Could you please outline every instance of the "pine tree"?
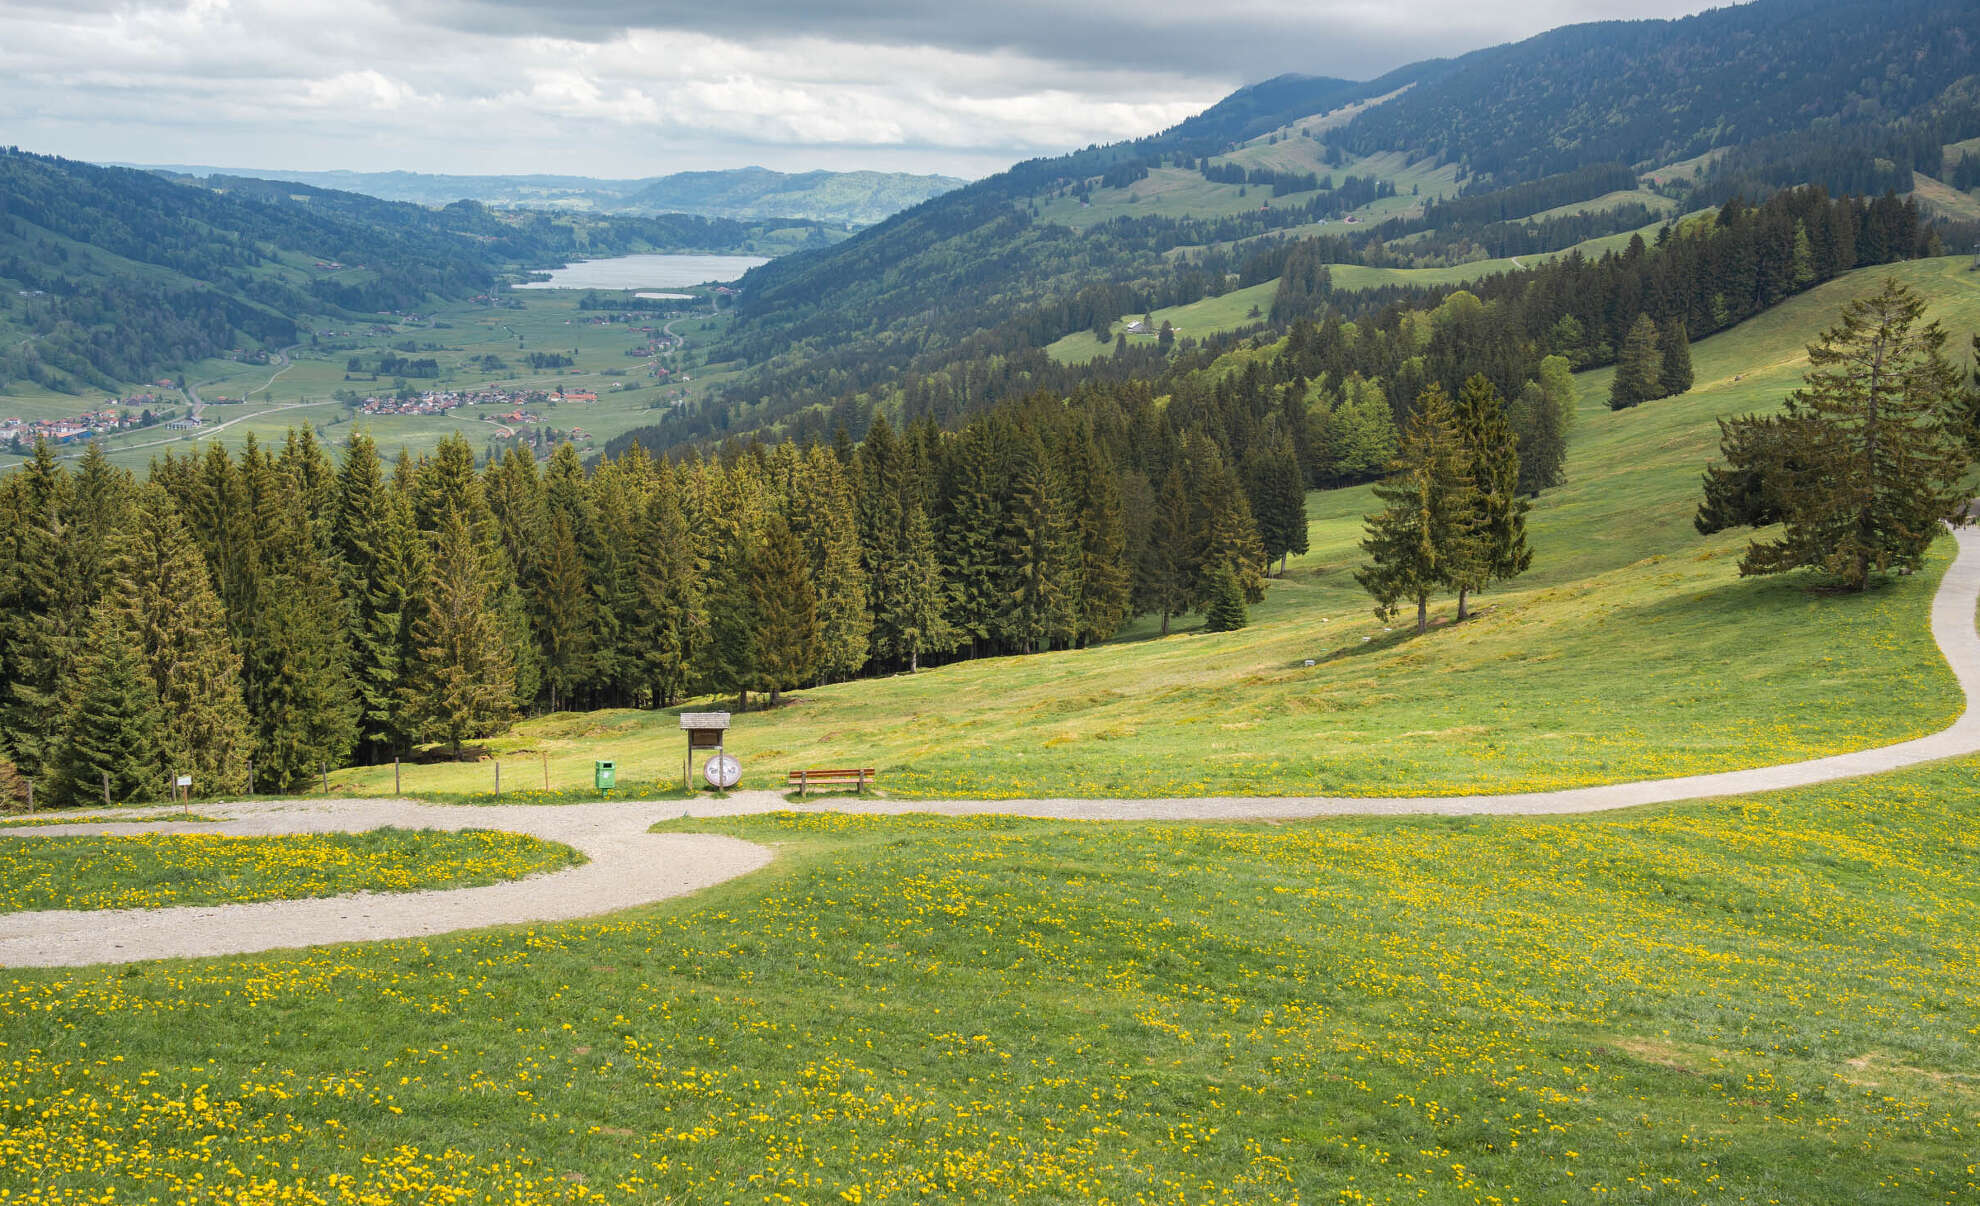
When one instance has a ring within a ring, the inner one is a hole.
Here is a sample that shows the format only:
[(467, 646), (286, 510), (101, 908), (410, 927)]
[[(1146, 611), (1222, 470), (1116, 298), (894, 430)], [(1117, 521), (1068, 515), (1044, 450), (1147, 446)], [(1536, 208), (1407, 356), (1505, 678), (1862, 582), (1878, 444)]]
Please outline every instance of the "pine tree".
[(1227, 566), (1218, 566), (1211, 576), (1205, 619), (1205, 629), (1210, 632), (1233, 631), (1247, 626), (1248, 619), (1243, 592), (1234, 573)]
[(1298, 457), (1291, 439), (1282, 434), (1276, 442), (1255, 450), (1247, 462), (1246, 483), (1267, 561), (1278, 559), (1282, 577), (1290, 555), (1307, 553), (1309, 547), (1305, 506), (1304, 482)]
[(1525, 516), (1529, 505), (1519, 492), (1520, 467), (1516, 439), (1503, 402), (1496, 388), (1481, 374), (1474, 374), (1462, 386), (1454, 414), (1474, 484), (1475, 528), (1480, 542), (1478, 558), (1458, 580), (1458, 621), (1468, 618), (1468, 592), (1482, 591), (1489, 582), (1508, 580), (1526, 571), (1532, 560), (1525, 539)]
[(1565, 454), (1565, 434), (1561, 428), (1558, 412), (1539, 383), (1529, 380), (1509, 410), (1509, 418), (1515, 434), (1520, 471), (1518, 489), (1523, 495), (1532, 496), (1562, 483)]
[(244, 659), (250, 708), (257, 723), (256, 781), (285, 791), (303, 787), (322, 767), (343, 765), (358, 740), (360, 709), (351, 673), (347, 635), (348, 613), (329, 564), (317, 552), (310, 519), (298, 514), (287, 518), (270, 544), (270, 572), (265, 581), (252, 649)]
[(1397, 614), (1399, 600), (1409, 599), (1415, 602), (1417, 633), (1427, 630), (1427, 605), (1431, 594), (1464, 578), (1480, 558), (1474, 483), (1450, 403), (1440, 387), (1432, 385), (1419, 395), (1417, 408), (1407, 427), (1389, 478), (1374, 491), (1386, 509), (1367, 518), (1367, 535), (1361, 545), (1372, 561), (1356, 571), (1356, 579), (1377, 601), (1376, 614), (1386, 620)]
[(1075, 636), (1082, 584), (1078, 580), (1080, 557), (1075, 529), (1067, 512), (1063, 481), (1045, 448), (1034, 434), (1020, 445), (1016, 461), (1011, 504), (1007, 512), (1003, 543), (1003, 563), (1009, 575), (1010, 632), (1020, 651), (1028, 653), (1070, 644)]
[(158, 798), (163, 792), (162, 767), (156, 743), (160, 707), (141, 653), (120, 609), (106, 602), (91, 612), (74, 673), (63, 682), (57, 734), (48, 761), (52, 772), (49, 799), (57, 805), (84, 805), (102, 800), (106, 784), (111, 803)]
[(1806, 566), (1831, 576), (1851, 590), (1862, 590), (1871, 574), (1916, 569), (1943, 522), (1960, 510), (1960, 480), (1970, 464), (1964, 440), (1962, 385), (1959, 372), (1943, 353), (1947, 335), (1937, 321), (1919, 328), (1925, 301), (1894, 277), (1875, 294), (1848, 303), (1838, 324), (1810, 346), (1806, 385), (1789, 398), (1781, 461), (1765, 469), (1785, 527), (1779, 539), (1751, 545), (1740, 566), (1742, 574), (1768, 574)]
[(992, 415), (971, 424), (953, 442), (945, 468), (947, 507), (941, 523), (942, 560), (953, 586), (950, 615), (958, 635), (974, 654), (1004, 638), (1009, 617), (1000, 534), (1004, 529), (1010, 489), (1010, 439), (1003, 416)]
[(159, 708), (155, 738), (157, 752), (166, 773), (191, 775), (195, 788), (209, 795), (247, 788), (246, 762), (254, 749), (251, 720), (242, 698), (241, 660), (228, 637), (223, 609), (210, 583), (207, 567), (179, 517), (170, 495), (158, 484), (144, 487), (121, 563), (120, 587), (113, 596), (122, 623), (135, 638)]
[(1694, 376), (1687, 330), (1683, 317), (1674, 317), (1662, 325), (1659, 332), (1660, 396), (1676, 396), (1688, 392), (1694, 383)]
[(1640, 314), (1627, 333), (1618, 361), (1610, 392), (1611, 409), (1625, 409), (1662, 396), (1662, 367), (1658, 347), (1659, 337), (1656, 325), (1648, 314)]
[(772, 514), (765, 526), (762, 542), (750, 558), (749, 593), (756, 623), (755, 642), (756, 687), (769, 694), (769, 707), (776, 707), (783, 693), (814, 679), (822, 656), (822, 634), (817, 614), (817, 598), (808, 561), (801, 545), (781, 515)]
[(696, 648), (696, 677), (701, 689), (712, 694), (736, 694), (738, 712), (748, 711), (748, 696), (758, 680), (756, 638), (759, 623), (750, 584), (748, 548), (740, 537), (731, 537), (711, 560), (706, 591), (706, 639)]
[(539, 571), (534, 582), (535, 597), (531, 612), (537, 631), (543, 685), (549, 690), (552, 710), (568, 706), (577, 692), (594, 681), (602, 627), (599, 603), (592, 578), (592, 566), (598, 555), (597, 518), (586, 492), (584, 471), (573, 446), (564, 442), (553, 455), (544, 483), (544, 519), (538, 546)]
[(414, 658), (403, 695), (402, 716), (416, 740), (444, 739), (458, 760), (464, 741), (505, 731), (515, 714), (515, 671), (513, 646), (501, 612), (501, 586), (467, 518), (456, 510), (440, 515), (413, 629)]
[(74, 486), (45, 441), (37, 440), (34, 455), (18, 472), (0, 480), (0, 495), (7, 499), (0, 526), (0, 672), (6, 693), (0, 697), (0, 742), (24, 774), (32, 778), (41, 775), (60, 721), (59, 703), (62, 686), (70, 672), (88, 613), (79, 594), (74, 552), (67, 540)]

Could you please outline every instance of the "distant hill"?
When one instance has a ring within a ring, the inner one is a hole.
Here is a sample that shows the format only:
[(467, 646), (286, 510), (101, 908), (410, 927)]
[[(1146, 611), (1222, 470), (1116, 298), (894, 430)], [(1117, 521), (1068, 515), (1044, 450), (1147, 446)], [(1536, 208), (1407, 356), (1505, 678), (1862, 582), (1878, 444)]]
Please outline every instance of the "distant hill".
[(749, 252), (772, 232), (782, 241), (822, 244), (844, 236), (817, 223), (755, 223), (682, 214), (649, 217), (496, 210), (469, 200), (435, 208), (292, 183), (219, 175), (193, 184), (145, 171), (99, 166), (0, 148), (0, 388), (22, 381), (68, 391), (138, 380), (237, 347), (279, 348), (298, 339), (298, 319), (422, 309), (434, 300), (464, 298), (495, 289), (505, 274), (560, 265), (572, 259), (640, 252)]
[(290, 181), (421, 205), (443, 205), (466, 199), (493, 206), (563, 209), (610, 214), (680, 213), (743, 220), (794, 218), (863, 227), (968, 183), (955, 177), (870, 171), (781, 173), (759, 167), (682, 173), (637, 179), (607, 179), (559, 175), (451, 175), (398, 171), (380, 172), (231, 169), (191, 165), (128, 165), (176, 175), (202, 178), (223, 175)]

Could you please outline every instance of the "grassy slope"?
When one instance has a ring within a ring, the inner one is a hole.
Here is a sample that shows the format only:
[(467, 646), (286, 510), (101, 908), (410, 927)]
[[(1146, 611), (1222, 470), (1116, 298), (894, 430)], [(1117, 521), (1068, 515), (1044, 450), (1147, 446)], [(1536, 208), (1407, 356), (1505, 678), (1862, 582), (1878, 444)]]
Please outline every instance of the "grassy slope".
[(320, 897), (355, 892), (397, 892), (463, 887), (493, 883), (566, 867), (583, 860), (569, 847), (523, 835), (475, 830), (448, 832), (387, 828), (364, 833), (250, 837), (209, 834), (149, 834), (119, 837), (12, 837), (0, 842), (0, 913), (25, 910), (142, 908)]
[(1971, 761), (1843, 785), (1589, 819), (1338, 819), (1290, 825), (1113, 825), (829, 816), (683, 822), (778, 845), (771, 869), (693, 898), (595, 921), (204, 961), (0, 974), (0, 1188), (35, 1202), (227, 1200), (361, 1202), (1431, 1202), (1839, 1202), (1883, 1206), (1973, 1201), (1980, 1093), (1971, 1058), (1980, 1008), (1980, 853), (1970, 811), (1980, 772)]
[[(1803, 347), (1843, 304), (1890, 270), (1869, 270), (1832, 283), (1694, 348), (1698, 386), (1691, 394), (1615, 414), (1604, 406), (1610, 372), (1585, 373), (1567, 484), (1541, 498), (1531, 517), (1534, 572), (1491, 597), (1483, 620), (1416, 639), (1382, 629), (1352, 578), (1367, 489), (1310, 495), (1312, 553), (1295, 561), (1241, 633), (1149, 639), (1149, 625), (1097, 650), (982, 661), (808, 691), (785, 709), (739, 717), (728, 748), (743, 761), (746, 785), (768, 786), (794, 767), (873, 764), (893, 791), (933, 796), (1460, 793), (1565, 786), (1763, 764), (1900, 740), (1944, 725), (1960, 710), (1958, 692), (1927, 633), (1928, 602), (1949, 549), (1941, 546), (1928, 573), (1854, 598), (1817, 595), (1801, 579), (1738, 579), (1733, 564), (1745, 536), (1699, 537), (1690, 526), (1700, 467), (1716, 453), (1716, 417), (1775, 406), (1803, 372)], [(547, 717), (488, 744), (508, 757), (547, 751), (558, 787), (588, 780), (593, 757), (616, 757), (623, 779), (664, 780), (680, 766), (681, 742), (672, 713), (615, 712)], [(1959, 257), (1899, 266), (1956, 332), (1980, 327), (1980, 280)], [(487, 791), (485, 766), (409, 766), (407, 790)], [(347, 770), (336, 777), (345, 790), (389, 791), (390, 768)]]

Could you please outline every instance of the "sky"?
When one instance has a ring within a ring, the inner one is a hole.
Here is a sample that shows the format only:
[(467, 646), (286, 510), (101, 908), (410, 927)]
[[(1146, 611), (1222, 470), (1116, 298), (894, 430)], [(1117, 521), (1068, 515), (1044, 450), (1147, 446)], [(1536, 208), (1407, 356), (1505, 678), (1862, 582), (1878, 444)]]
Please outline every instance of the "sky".
[(1200, 111), (1241, 85), (1287, 72), (1366, 79), (1415, 60), (1456, 54), (1585, 20), (1676, 16), (1712, 6), (1695, 0), (1030, 0), (703, 0), (0, 0), (0, 142), (83, 160), (293, 170), (401, 170), (474, 174), (559, 173), (621, 178), (755, 164), (780, 170), (869, 169), (979, 177), (1026, 158), (1155, 132)]

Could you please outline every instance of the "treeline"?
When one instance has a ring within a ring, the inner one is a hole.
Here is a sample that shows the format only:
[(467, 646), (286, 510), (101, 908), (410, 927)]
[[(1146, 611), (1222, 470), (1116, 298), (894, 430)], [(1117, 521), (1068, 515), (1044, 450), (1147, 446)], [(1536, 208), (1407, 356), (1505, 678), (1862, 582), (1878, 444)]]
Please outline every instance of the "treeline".
[(1300, 172), (1263, 168), (1249, 168), (1237, 163), (1212, 164), (1206, 161), (1200, 161), (1197, 170), (1208, 182), (1271, 188), (1273, 196), (1315, 191), (1333, 191), (1331, 177), (1324, 180), (1312, 172)]
[(1451, 199), (1431, 201), (1425, 207), (1421, 222), (1425, 229), (1505, 222), (1569, 204), (1590, 200), (1612, 192), (1632, 190), (1638, 186), (1636, 173), (1623, 163), (1592, 164), (1592, 165), (1495, 190), (1482, 191), (1483, 181), (1474, 179), (1462, 195)]

